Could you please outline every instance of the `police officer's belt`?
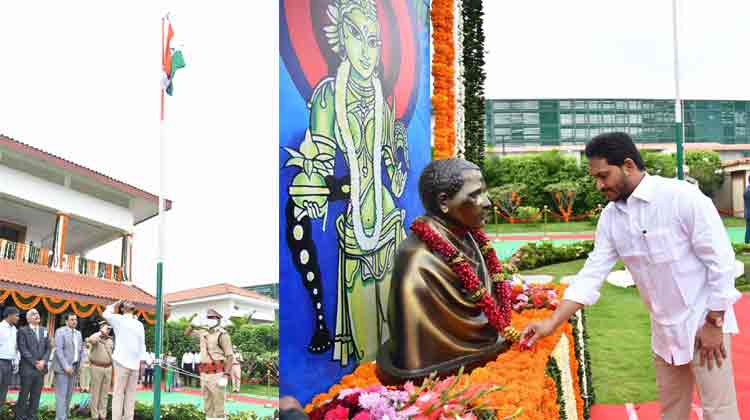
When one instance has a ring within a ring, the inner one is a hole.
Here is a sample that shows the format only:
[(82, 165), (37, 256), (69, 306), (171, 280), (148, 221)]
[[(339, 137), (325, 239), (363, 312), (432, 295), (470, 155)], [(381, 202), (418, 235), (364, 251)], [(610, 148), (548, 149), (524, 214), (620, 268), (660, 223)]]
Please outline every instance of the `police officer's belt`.
[(90, 360), (90, 363), (91, 365), (103, 368), (108, 368), (112, 366), (112, 365), (110, 362), (109, 364), (99, 363), (92, 360)]
[(210, 374), (217, 373), (224, 373), (224, 363), (220, 361), (216, 361), (211, 363), (201, 363), (198, 367), (200, 373)]

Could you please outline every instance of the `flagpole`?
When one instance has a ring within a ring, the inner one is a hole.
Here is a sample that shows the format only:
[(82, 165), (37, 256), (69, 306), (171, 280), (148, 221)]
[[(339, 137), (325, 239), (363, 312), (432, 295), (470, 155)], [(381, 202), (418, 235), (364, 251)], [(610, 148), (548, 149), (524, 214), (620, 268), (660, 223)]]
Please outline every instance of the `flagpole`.
[[(153, 420), (159, 420), (161, 417), (160, 411), (161, 397), (161, 355), (162, 333), (162, 289), (163, 273), (164, 251), (164, 221), (165, 203), (164, 190), (165, 130), (165, 107), (164, 88), (160, 86), (160, 128), (159, 151), (159, 182), (158, 205), (157, 260), (156, 293), (156, 315), (155, 340), (155, 357), (159, 362), (156, 366), (158, 367), (154, 373), (154, 387)], [(165, 17), (161, 18), (161, 53), (162, 71), (165, 53), (165, 36), (164, 31)]]
[(684, 137), (682, 107), (680, 95), (679, 74), (679, 51), (678, 36), (677, 13), (677, 0), (672, 0), (673, 40), (674, 70), (675, 94), (675, 124), (674, 128), (676, 148), (677, 174), (678, 179), (684, 180), (684, 160), (683, 141)]

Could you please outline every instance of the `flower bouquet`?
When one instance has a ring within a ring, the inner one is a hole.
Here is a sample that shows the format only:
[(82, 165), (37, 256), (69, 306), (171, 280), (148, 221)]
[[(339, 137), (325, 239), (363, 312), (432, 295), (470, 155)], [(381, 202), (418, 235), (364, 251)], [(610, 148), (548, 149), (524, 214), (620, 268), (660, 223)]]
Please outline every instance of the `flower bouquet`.
[[(411, 382), (397, 386), (374, 385), (363, 388), (351, 388), (342, 390), (334, 399), (312, 410), (309, 414), (310, 420), (374, 420), (378, 419), (399, 420), (403, 419), (426, 420), (473, 420), (496, 419), (494, 408), (483, 403), (482, 398), (501, 389), (500, 387), (485, 385), (470, 385), (468, 376), (459, 371), (458, 375), (439, 380), (435, 379), (435, 374), (424, 380), (421, 386), (417, 387)], [(505, 418), (512, 418), (521, 413), (519, 409), (513, 416)]]
[(517, 312), (521, 312), (525, 309), (546, 309), (555, 310), (560, 303), (558, 294), (555, 288), (538, 285), (530, 285), (524, 283), (514, 285), (511, 293), (512, 305), (513, 309)]

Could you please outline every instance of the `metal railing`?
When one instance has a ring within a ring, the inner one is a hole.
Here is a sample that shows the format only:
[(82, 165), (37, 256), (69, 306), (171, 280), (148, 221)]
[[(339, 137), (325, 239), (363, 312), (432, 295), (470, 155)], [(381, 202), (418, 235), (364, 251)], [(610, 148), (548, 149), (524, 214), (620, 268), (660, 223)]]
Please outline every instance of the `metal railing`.
[(0, 258), (30, 264), (46, 266), (52, 269), (91, 277), (116, 281), (121, 281), (125, 280), (124, 272), (120, 266), (97, 261), (74, 255), (62, 255), (62, 261), (56, 261), (53, 254), (50, 249), (26, 244), (18, 243), (0, 238)]

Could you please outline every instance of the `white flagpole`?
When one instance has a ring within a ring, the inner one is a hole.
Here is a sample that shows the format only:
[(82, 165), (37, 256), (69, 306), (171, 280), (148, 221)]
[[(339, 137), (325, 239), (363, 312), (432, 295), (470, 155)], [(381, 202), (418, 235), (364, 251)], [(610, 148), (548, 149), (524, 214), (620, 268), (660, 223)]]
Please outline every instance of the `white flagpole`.
[(683, 169), (684, 163), (683, 141), (684, 137), (684, 130), (682, 114), (682, 107), (680, 94), (679, 73), (679, 52), (678, 35), (677, 12), (677, 0), (672, 0), (673, 40), (674, 70), (675, 94), (675, 126), (674, 130), (675, 134), (677, 169), (677, 176), (680, 180), (684, 179), (684, 173)]
[[(165, 150), (166, 137), (165, 122), (165, 105), (164, 86), (160, 86), (160, 127), (159, 150), (159, 181), (158, 204), (157, 259), (157, 275), (156, 318), (155, 345), (155, 358), (158, 360), (162, 359), (161, 352), (163, 322), (162, 317), (163, 312), (162, 307), (162, 286), (165, 240), (165, 190), (165, 159), (166, 155)], [(161, 363), (159, 363), (159, 369), (155, 370), (154, 387), (154, 399), (153, 420), (159, 420), (161, 417), (160, 413), (161, 393)], [(168, 18), (169, 14), (162, 18), (162, 37), (160, 67), (160, 73), (164, 71), (163, 66), (164, 57), (167, 52), (165, 42), (165, 22)]]

